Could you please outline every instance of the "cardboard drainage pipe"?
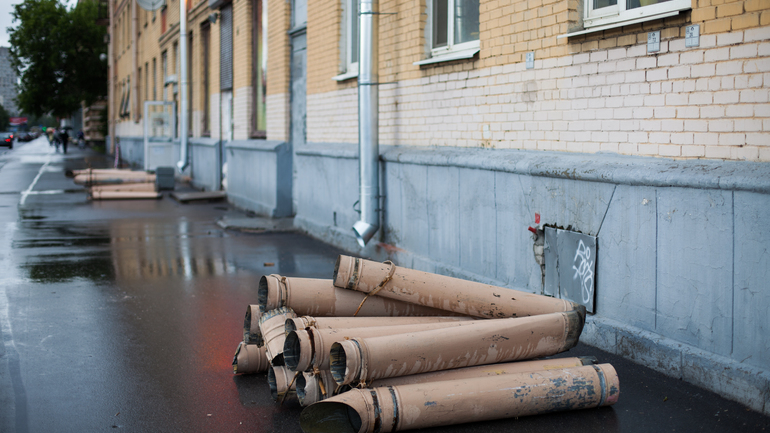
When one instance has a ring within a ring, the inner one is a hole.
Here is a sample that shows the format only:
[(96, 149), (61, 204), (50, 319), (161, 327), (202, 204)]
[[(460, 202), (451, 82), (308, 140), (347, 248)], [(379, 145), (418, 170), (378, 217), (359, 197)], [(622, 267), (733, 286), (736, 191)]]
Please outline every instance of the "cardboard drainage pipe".
[(300, 417), (300, 426), (305, 433), (376, 432), (388, 432), (550, 413), (558, 411), (593, 408), (615, 404), (619, 396), (619, 380), (616, 372), (610, 364), (567, 368), (562, 370), (550, 370), (466, 379), (352, 390), (311, 405), (304, 409)]
[(388, 336), (350, 339), (333, 343), (330, 352), (330, 369), (336, 382), (341, 385), (352, 384), (384, 378), (393, 377), (472, 366), (529, 359), (548, 356), (568, 350), (576, 345), (584, 325), (582, 316), (576, 310), (564, 313), (553, 313), (529, 317), (483, 320), (449, 330), (438, 329)]
[(433, 316), (371, 317), (324, 317), (303, 316), (286, 320), (286, 333), (297, 330), (303, 330), (309, 327), (320, 329), (332, 329), (355, 328), (382, 326), (393, 326), (413, 324), (420, 324), (446, 322), (465, 321), (475, 320), (468, 316)]
[[(527, 316), (580, 309), (585, 317), (585, 307), (569, 301), (435, 274), (399, 267), (389, 262), (381, 263), (348, 256), (340, 255), (336, 262), (333, 279), (335, 286), (391, 299), (481, 318), (497, 318)], [(365, 302), (369, 302), (378, 297), (371, 297)]]
[(284, 365), (283, 352), (285, 337), (285, 323), (288, 318), (296, 316), (292, 310), (288, 308), (284, 307), (265, 312), (259, 319), (259, 325), (263, 339), (264, 345), (266, 348), (267, 358), (272, 365), (279, 366)]
[(162, 197), (161, 192), (149, 191), (97, 191), (99, 190), (89, 192), (89, 198), (92, 200), (119, 200), (142, 199), (158, 199)]
[(156, 187), (154, 183), (129, 183), (109, 185), (95, 185), (91, 187), (91, 192), (99, 191), (103, 192), (110, 191), (150, 191), (154, 192)]
[(291, 308), (299, 315), (322, 316), (336, 316), (341, 317), (354, 316), (359, 306), (361, 306), (358, 316), (364, 317), (381, 316), (445, 316), (453, 314), (444, 311), (385, 298), (371, 298), (361, 305), (366, 295), (362, 293), (334, 287), (332, 280), (283, 277), (279, 275), (270, 275), (261, 277), (258, 289), (258, 302), (267, 310), (286, 306)]
[(305, 371), (311, 368), (326, 370), (330, 369), (330, 349), (334, 343), (356, 337), (361, 338), (398, 335), (413, 332), (440, 329), (445, 330), (456, 327), (473, 325), (487, 320), (479, 320), (475, 321), (461, 321), (398, 325), (394, 326), (382, 326), (340, 329), (316, 329), (310, 328), (303, 330), (296, 330), (287, 333), (283, 349), (285, 365), (292, 371)]
[(232, 364), (234, 374), (242, 374), (261, 373), (266, 372), (269, 366), (266, 353), (266, 347), (253, 344), (247, 344), (241, 341), (236, 350)]
[[(463, 379), (469, 379), (490, 376), (569, 368), (597, 364), (596, 357), (571, 357), (563, 358), (523, 361), (470, 367), (376, 380), (368, 384), (366, 388), (372, 388)], [(297, 381), (297, 392), (301, 405), (305, 406), (348, 391), (352, 388), (346, 385), (339, 388), (328, 370), (321, 370), (313, 372), (304, 372), (302, 381)]]
[(296, 386), (295, 373), (289, 371), (285, 367), (272, 365), (268, 367), (268, 383), (271, 393), (272, 398), (277, 401), (280, 397), (283, 400), (286, 396), (296, 395)]
[(86, 185), (115, 184), (134, 183), (154, 183), (157, 175), (144, 172), (124, 172), (122, 173), (96, 173), (76, 175), (73, 180), (75, 184)]

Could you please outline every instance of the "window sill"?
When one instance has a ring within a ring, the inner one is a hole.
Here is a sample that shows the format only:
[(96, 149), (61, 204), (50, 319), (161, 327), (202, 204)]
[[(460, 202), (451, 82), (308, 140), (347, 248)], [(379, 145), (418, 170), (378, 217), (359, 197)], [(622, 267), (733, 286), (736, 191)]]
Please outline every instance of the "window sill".
[(669, 12), (646, 16), (635, 19), (624, 21), (593, 27), (583, 30), (569, 33), (557, 36), (557, 39), (567, 38), (587, 34), (593, 33), (616, 28), (630, 25), (653, 20), (665, 18), (678, 15), (681, 11), (673, 11)]
[(332, 77), (332, 80), (339, 82), (345, 81), (353, 78), (357, 78), (359, 74), (357, 70), (355, 71), (342, 73), (334, 77)]
[(473, 48), (464, 50), (451, 52), (443, 54), (413, 63), (413, 65), (421, 66), (425, 65), (458, 60), (469, 59), (474, 57), (480, 50), (479, 48)]

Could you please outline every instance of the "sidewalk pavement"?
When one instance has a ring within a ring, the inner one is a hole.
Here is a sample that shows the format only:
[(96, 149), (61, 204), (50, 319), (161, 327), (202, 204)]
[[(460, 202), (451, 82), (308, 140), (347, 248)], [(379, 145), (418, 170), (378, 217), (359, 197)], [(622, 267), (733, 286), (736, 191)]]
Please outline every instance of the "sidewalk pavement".
[[(331, 278), (335, 259), (342, 251), (289, 229), (291, 221), (254, 218), (223, 202), (179, 204), (166, 196), (160, 200), (90, 202), (82, 189), (63, 175), (66, 169), (109, 166), (111, 159), (72, 147), (66, 156), (53, 152), (46, 142), (34, 141), (0, 154), (0, 313), (0, 432), (84, 432), (120, 429), (141, 432), (217, 432), (222, 431), (299, 432), (299, 405), (291, 401), (280, 406), (272, 402), (265, 375), (232, 376), (231, 360), (241, 336), (246, 305), (256, 302), (256, 286), (261, 275), (273, 273), (298, 277)], [(620, 378), (620, 400), (614, 407), (428, 429), (432, 432), (659, 432), (741, 432), (770, 431), (770, 419), (724, 398), (600, 350), (581, 344), (561, 356), (594, 356), (615, 366)]]

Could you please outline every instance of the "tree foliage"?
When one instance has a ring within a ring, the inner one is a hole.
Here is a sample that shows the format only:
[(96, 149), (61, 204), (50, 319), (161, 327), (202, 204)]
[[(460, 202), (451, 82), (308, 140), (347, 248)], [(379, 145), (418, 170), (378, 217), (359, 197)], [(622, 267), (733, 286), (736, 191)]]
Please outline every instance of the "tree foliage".
[(106, 50), (104, 39), (106, 28), (96, 25), (98, 10), (97, 2), (81, 1), (70, 11), (58, 0), (25, 0), (15, 6), (12, 13), (16, 27), (9, 28), (11, 61), (20, 79), (17, 100), (20, 110), (26, 113), (40, 115), (51, 113), (56, 116), (67, 116), (79, 108), (82, 100), (88, 105), (107, 92), (107, 64), (99, 58)]

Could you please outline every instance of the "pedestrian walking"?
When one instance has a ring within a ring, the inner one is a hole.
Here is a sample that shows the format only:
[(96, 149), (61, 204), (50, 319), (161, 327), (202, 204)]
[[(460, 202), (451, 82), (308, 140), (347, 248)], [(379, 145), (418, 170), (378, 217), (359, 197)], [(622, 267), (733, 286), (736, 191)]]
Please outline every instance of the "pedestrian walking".
[(60, 134), (60, 138), (62, 145), (63, 149), (63, 153), (66, 154), (67, 152), (67, 148), (69, 137), (68, 133), (66, 128), (64, 128)]

